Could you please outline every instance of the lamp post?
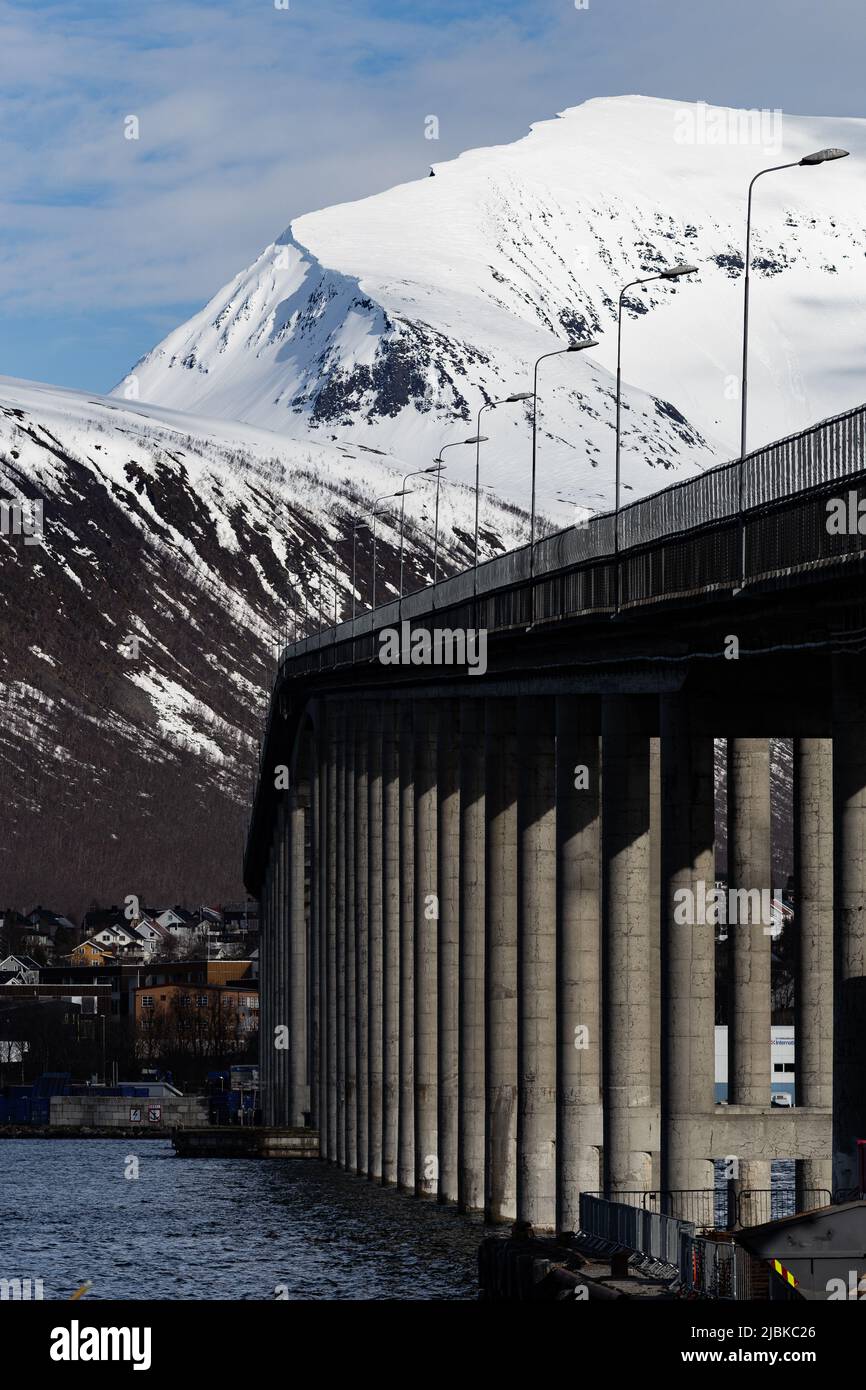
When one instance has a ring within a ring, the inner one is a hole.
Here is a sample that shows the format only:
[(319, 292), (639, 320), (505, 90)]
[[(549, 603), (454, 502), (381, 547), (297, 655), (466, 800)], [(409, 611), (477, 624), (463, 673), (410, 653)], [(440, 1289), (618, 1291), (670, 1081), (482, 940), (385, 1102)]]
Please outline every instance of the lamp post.
[[(400, 553), (399, 576), (399, 597), (403, 597), (404, 555), (405, 502), (406, 488), (406, 483), (410, 477), (434, 474), (440, 474), (444, 465), (436, 463), (434, 465), (408, 473), (403, 478), (403, 489), (400, 514)], [(436, 514), (438, 523), (438, 491), (439, 483), (437, 475), (437, 499)]]
[(481, 416), (485, 410), (496, 408), (501, 405), (521, 402), (533, 398), (533, 393), (527, 392), (519, 392), (502, 399), (484, 403), (479, 409), (477, 419), (477, 428), (475, 440), (476, 448), (475, 508), (474, 543), (474, 566), (477, 570), (478, 562), (479, 540), (479, 504), (480, 482), (480, 444), (488, 438), (481, 435)]
[(373, 508), (371, 512), (372, 523), (373, 552), (372, 557), (372, 593), (371, 612), (376, 606), (376, 559), (377, 541), (376, 518), (388, 509), (377, 510), (379, 503), (407, 495), (405, 489), (374, 499)]
[(619, 585), (619, 523), (621, 480), (621, 397), (622, 375), (621, 365), (622, 349), (622, 325), (624, 297), (629, 289), (661, 279), (672, 281), (686, 275), (697, 273), (697, 266), (679, 265), (650, 276), (627, 283), (620, 291), (618, 306), (616, 397), (615, 487), (614, 553), (617, 575), (617, 595), (616, 610), (619, 611), (620, 602)]
[(741, 391), (741, 419), (739, 483), (738, 487), (741, 540), (741, 589), (745, 582), (746, 557), (745, 552), (745, 524), (743, 514), (743, 499), (744, 465), (747, 449), (747, 409), (749, 330), (751, 220), (753, 188), (757, 180), (767, 174), (795, 167), (810, 167), (849, 156), (847, 150), (831, 147), (814, 152), (798, 160), (760, 170), (751, 180), (748, 191), (745, 258), (744, 294), (743, 348)]
[(538, 372), (541, 362), (557, 356), (583, 351), (597, 346), (597, 340), (585, 340), (544, 354), (535, 362), (533, 396), (534, 400), (533, 415), (531, 484), (530, 568), (531, 575), (534, 567), (534, 555), (536, 508), (537, 441), (538, 397)]
[(747, 384), (748, 362), (749, 299), (750, 291), (750, 254), (752, 199), (754, 186), (758, 179), (769, 173), (802, 166), (816, 166), (826, 162), (847, 157), (850, 152), (837, 148), (826, 148), (794, 161), (777, 166), (772, 166), (758, 172), (750, 182), (748, 193), (746, 237), (744, 293), (743, 365), (742, 372), (741, 403), (741, 459), (745, 457), (747, 437)]
[[(442, 456), (446, 449), (459, 449), (468, 443), (472, 443), (479, 448), (488, 436), (475, 434), (469, 439), (454, 439), (449, 443), (444, 443), (435, 458), (434, 463), (438, 463), (443, 469)], [(434, 520), (434, 585), (439, 567), (439, 485), (436, 481), (436, 512)], [(475, 521), (478, 521), (478, 496), (475, 494)], [(478, 480), (478, 464), (475, 460), (475, 485)]]
[(357, 522), (352, 529), (353, 542), (352, 553), (352, 618), (354, 621), (356, 614), (356, 542), (357, 532), (362, 529), (370, 529), (369, 523), (365, 522)]

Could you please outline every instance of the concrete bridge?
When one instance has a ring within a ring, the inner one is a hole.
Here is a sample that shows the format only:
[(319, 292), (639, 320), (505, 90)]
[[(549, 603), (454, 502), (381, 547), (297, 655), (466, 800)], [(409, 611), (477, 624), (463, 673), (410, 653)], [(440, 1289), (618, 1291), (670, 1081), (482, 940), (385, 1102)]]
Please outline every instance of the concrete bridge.
[[(866, 610), (858, 502), (866, 497), (866, 407), (627, 507), (618, 518), (603, 516), (289, 646), (278, 665), (244, 867), (248, 889), (262, 901), (262, 1070), (266, 1124), (315, 1126), (325, 1158), (380, 1182), (543, 1229), (574, 1229), (580, 1192), (712, 1189), (714, 1159), (725, 1159), (739, 1188), (769, 1189), (772, 1159), (795, 1159), (802, 1191), (858, 1186), (856, 1139), (866, 1138)], [(796, 899), (796, 1107), (770, 1106), (771, 965), (774, 929), (745, 910), (772, 882), (770, 740), (793, 739), (792, 845)], [(726, 879), (742, 917), (728, 929), (729, 1104), (714, 1104), (717, 928), (682, 913), (713, 889), (724, 814), (713, 784), (720, 739), (727, 759)], [(453, 650), (435, 632), (486, 632), (486, 663), (445, 664)], [(380, 659), (404, 624), (439, 662)]]

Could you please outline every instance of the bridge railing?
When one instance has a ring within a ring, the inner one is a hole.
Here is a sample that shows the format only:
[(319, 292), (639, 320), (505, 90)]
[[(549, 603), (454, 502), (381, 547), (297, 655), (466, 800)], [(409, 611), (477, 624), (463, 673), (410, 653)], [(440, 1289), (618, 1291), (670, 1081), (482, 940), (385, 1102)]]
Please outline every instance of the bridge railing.
[[(755, 513), (773, 503), (866, 472), (866, 406), (862, 406), (752, 452), (743, 460), (723, 464), (622, 507), (618, 519), (620, 557), (668, 538), (737, 521), (741, 506), (744, 514)], [(418, 618), (526, 585), (613, 557), (616, 550), (614, 513), (609, 512), (536, 541), (532, 551), (525, 545), (386, 604), (291, 644), (283, 658), (302, 656), (328, 646), (369, 635), (382, 627), (396, 625), (403, 618)], [(718, 547), (706, 557), (706, 587), (711, 587), (714, 575), (725, 586), (737, 579), (733, 559), (740, 553), (733, 543), (724, 557)], [(601, 607), (612, 603), (613, 586), (602, 584)], [(636, 598), (643, 586), (638, 579)]]
[(680, 1263), (682, 1234), (695, 1235), (695, 1228), (693, 1224), (630, 1204), (610, 1200), (583, 1192), (580, 1197), (580, 1233), (614, 1248), (629, 1251), (675, 1269)]

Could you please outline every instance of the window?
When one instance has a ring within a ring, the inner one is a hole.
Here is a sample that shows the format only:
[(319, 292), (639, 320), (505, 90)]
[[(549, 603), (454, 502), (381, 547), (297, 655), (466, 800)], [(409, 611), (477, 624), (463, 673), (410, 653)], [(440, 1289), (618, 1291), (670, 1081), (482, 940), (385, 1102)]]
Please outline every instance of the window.
[(199, 994), (197, 998), (197, 1005), (199, 1008), (203, 1008), (207, 1007), (208, 999), (206, 995)]
[(144, 1008), (154, 1008), (154, 997), (151, 995), (143, 995), (141, 999), (141, 1006)]
[(190, 995), (182, 995), (180, 998), (180, 1003), (182, 1007), (190, 1007), (192, 1002)]

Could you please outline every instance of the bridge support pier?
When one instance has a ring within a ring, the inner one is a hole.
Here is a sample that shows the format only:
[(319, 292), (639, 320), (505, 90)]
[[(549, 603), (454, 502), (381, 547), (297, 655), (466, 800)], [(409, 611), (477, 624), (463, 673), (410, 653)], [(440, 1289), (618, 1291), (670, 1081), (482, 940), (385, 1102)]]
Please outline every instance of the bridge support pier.
[(288, 1017), (286, 1021), (289, 1029), (287, 1119), (289, 1125), (302, 1127), (309, 1118), (310, 1101), (307, 1081), (308, 1043), (307, 1007), (306, 846), (306, 808), (298, 792), (293, 790), (289, 797), (287, 820), (288, 832), (286, 851), (288, 887)]
[(415, 1190), (418, 1196), (437, 1197), (439, 1182), (438, 1099), (438, 940), (440, 913), (437, 842), (438, 810), (438, 718), (434, 702), (421, 700), (414, 704), (414, 944), (414, 1116)]
[(414, 1025), (415, 975), (414, 946), (415, 924), (414, 825), (414, 735), (412, 702), (406, 701), (399, 708), (399, 796), (400, 800), (399, 839), (399, 1078), (398, 1171), (399, 1187), (415, 1191), (415, 1048)]
[(370, 1164), (369, 1151), (369, 1021), (369, 831), (368, 814), (369, 804), (368, 767), (369, 745), (368, 725), (369, 708), (366, 704), (359, 710), (356, 722), (354, 759), (355, 766), (354, 844), (355, 968), (355, 1014), (356, 1022), (355, 1045), (356, 1082), (356, 1167), (359, 1172), (368, 1173)]
[(659, 1148), (658, 1113), (653, 1104), (652, 956), (657, 926), (657, 906), (651, 893), (650, 786), (651, 739), (646, 727), (646, 710), (640, 697), (605, 696), (602, 709), (604, 928), (606, 990), (604, 1030), (606, 1057), (605, 1073), (606, 1185), (611, 1193), (648, 1190), (653, 1184), (653, 1159)]
[(395, 1185), (398, 1180), (399, 1118), (400, 1110), (400, 1049), (401, 1027), (400, 1002), (400, 961), (401, 807), (399, 737), (396, 705), (386, 704), (382, 709), (382, 755), (383, 915), (383, 1045), (382, 1068), (383, 1090), (382, 1157), (382, 1183)]
[(864, 1021), (866, 1017), (866, 664), (861, 656), (839, 655), (833, 659), (833, 726), (834, 748), (836, 974), (834, 1014), (834, 1123), (833, 1152), (834, 1186), (842, 1188), (857, 1188), (859, 1180), (855, 1139), (866, 1138), (866, 1067), (863, 1060)]
[(462, 1210), (476, 1211), (484, 1209), (486, 1186), (485, 1027), (486, 1018), (485, 913), (485, 837), (486, 815), (485, 744), (485, 704), (481, 698), (462, 700), (460, 715), (459, 988), (458, 1167), (458, 1200)]
[(515, 703), (511, 698), (487, 701), (485, 739), (486, 769), (486, 1080), (486, 1214), (491, 1221), (514, 1220), (516, 1213), (517, 1061), (517, 779), (518, 760)]
[(275, 1125), (286, 1126), (289, 1122), (289, 1053), (291, 1045), (288, 990), (290, 919), (288, 872), (289, 866), (289, 846), (288, 842), (289, 822), (287, 799), (285, 795), (281, 797), (277, 820), (276, 873), (276, 924), (275, 943), (276, 1009), (277, 1023), (281, 1031), (280, 1046), (275, 1049)]
[(565, 1233), (578, 1228), (580, 1191), (598, 1192), (602, 1186), (601, 1158), (603, 1139), (602, 1111), (601, 892), (600, 856), (601, 852), (601, 777), (599, 701), (592, 697), (561, 696), (556, 699), (557, 958), (557, 1229)]
[(367, 723), (368, 745), (367, 804), (368, 848), (367, 861), (368, 883), (368, 1067), (369, 1072), (368, 1175), (372, 1180), (381, 1180), (383, 1175), (383, 1089), (384, 1077), (383, 1028), (383, 992), (385, 975), (383, 941), (383, 845), (384, 823), (383, 770), (383, 723), (381, 706), (372, 705), (369, 710)]
[(327, 735), (328, 759), (326, 805), (327, 834), (323, 851), (326, 857), (326, 970), (327, 1004), (326, 1026), (327, 1030), (327, 1124), (324, 1133), (323, 1156), (334, 1162), (337, 1158), (337, 871), (338, 855), (337, 822), (338, 742), (334, 708), (327, 705)]
[(437, 874), (439, 905), (438, 940), (438, 1113), (439, 1197), (441, 1201), (456, 1202), (458, 1198), (458, 1120), (460, 888), (460, 701), (444, 700), (439, 703), (438, 722)]
[[(833, 745), (829, 738), (798, 738), (794, 744), (794, 843), (798, 938), (796, 1001), (796, 1105), (829, 1109), (832, 1104), (833, 1028)], [(807, 1203), (813, 1191), (833, 1191), (832, 1161), (829, 1157), (804, 1159), (797, 1162), (797, 1181)]]
[(694, 913), (683, 908), (699, 901), (700, 887), (711, 892), (715, 881), (714, 828), (714, 739), (692, 728), (689, 699), (681, 695), (662, 696), (660, 708), (660, 741), (662, 800), (662, 1103), (663, 1107), (662, 1188), (675, 1191), (713, 1188), (714, 1176), (711, 1158), (695, 1154), (691, 1124), (692, 1116), (710, 1113), (714, 1106), (715, 926), (694, 920)]
[(556, 970), (556, 912), (557, 902), (555, 716), (552, 698), (524, 698), (519, 703), (518, 882), (517, 960), (518, 1006), (517, 1218), (540, 1230), (556, 1229)]

